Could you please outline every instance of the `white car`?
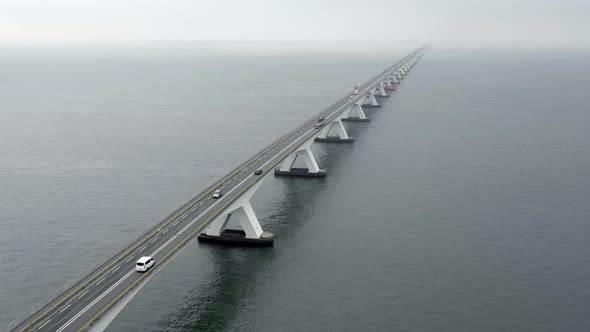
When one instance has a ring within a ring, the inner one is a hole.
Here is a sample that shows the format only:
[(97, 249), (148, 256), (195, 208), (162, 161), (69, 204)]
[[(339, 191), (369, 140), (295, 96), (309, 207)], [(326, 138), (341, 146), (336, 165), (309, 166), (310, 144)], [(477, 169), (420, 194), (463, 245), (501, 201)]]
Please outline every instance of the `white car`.
[(354, 95), (358, 95), (359, 94), (359, 90), (357, 89), (354, 90)]
[(212, 196), (215, 200), (216, 199), (220, 198), (223, 194), (221, 190), (219, 189), (217, 190), (215, 190)]
[(152, 257), (148, 256), (142, 256), (136, 263), (136, 265), (135, 270), (139, 272), (144, 272), (150, 269), (155, 263), (154, 259)]

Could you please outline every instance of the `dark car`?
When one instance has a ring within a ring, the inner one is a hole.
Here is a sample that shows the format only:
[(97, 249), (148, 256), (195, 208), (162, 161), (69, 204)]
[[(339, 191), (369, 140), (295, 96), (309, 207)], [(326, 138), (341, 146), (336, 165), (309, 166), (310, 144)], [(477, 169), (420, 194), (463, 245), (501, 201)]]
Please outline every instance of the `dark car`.
[(256, 169), (254, 173), (254, 175), (261, 175), (262, 173), (262, 169)]

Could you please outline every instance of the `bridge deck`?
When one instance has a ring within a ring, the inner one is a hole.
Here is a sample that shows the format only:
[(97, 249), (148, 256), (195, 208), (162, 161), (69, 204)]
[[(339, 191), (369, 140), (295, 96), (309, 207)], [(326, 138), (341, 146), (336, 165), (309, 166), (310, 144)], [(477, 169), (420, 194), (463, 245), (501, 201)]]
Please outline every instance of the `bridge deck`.
[[(90, 326), (135, 287), (141, 283), (209, 225), (214, 219), (219, 214), (241, 195), (269, 172), (273, 171), (275, 167), (300, 145), (315, 136), (322, 129), (315, 129), (313, 125), (319, 116), (324, 116), (329, 121), (344, 111), (357, 100), (364, 97), (370, 90), (411, 57), (421, 53), (422, 47), (402, 59), (361, 86), (359, 95), (352, 98), (348, 94), (317, 115), (267, 147), (191, 200), (130, 245), (14, 328), (14, 331), (40, 330), (47, 331), (70, 331), (83, 330)], [(147, 255), (154, 257), (156, 266), (147, 273), (134, 272), (135, 263), (138, 258)], [(211, 191), (221, 187), (225, 193), (220, 199), (211, 199)], [(260, 168), (264, 170), (264, 174), (256, 177), (253, 171)]]

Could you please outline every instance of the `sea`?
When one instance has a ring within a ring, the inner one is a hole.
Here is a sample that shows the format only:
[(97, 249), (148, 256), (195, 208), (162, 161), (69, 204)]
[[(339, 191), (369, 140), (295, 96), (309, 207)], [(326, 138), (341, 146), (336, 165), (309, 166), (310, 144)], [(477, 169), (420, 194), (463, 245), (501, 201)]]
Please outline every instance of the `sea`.
[[(264, 230), (275, 234), (274, 246), (266, 248), (223, 247), (193, 241), (150, 280), (109, 326), (110, 331), (590, 331), (590, 49), (509, 46), (433, 45), (389, 98), (380, 98), (383, 108), (365, 110), (371, 122), (345, 124), (354, 144), (314, 144), (312, 148), (319, 165), (329, 173), (325, 179), (268, 178), (251, 202)], [(366, 81), (420, 45), (399, 43), (387, 48), (294, 45), (280, 46), (183, 43), (133, 43), (74, 45), (0, 45), (0, 330), (5, 330), (115, 254), (184, 203), (251, 156), (353, 90), (355, 83)]]

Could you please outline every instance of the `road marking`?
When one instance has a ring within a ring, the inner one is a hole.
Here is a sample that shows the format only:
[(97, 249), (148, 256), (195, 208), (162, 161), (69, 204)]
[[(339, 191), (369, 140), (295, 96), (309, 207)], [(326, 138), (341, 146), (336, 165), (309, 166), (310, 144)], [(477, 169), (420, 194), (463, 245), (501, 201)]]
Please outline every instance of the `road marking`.
[(120, 267), (119, 265), (118, 267), (111, 271), (111, 273), (113, 273), (117, 271)]
[(100, 281), (95, 284), (96, 285), (98, 285), (103, 282), (106, 278), (102, 278)]
[(166, 246), (172, 241), (177, 238), (176, 234), (175, 236), (171, 237), (168, 241), (161, 246), (155, 251), (150, 255), (153, 257)]
[(231, 180), (227, 182), (227, 185), (231, 184), (233, 182)]
[(140, 252), (144, 250), (147, 246), (147, 245), (143, 247), (139, 250)]
[(224, 184), (221, 188), (221, 189), (225, 188), (225, 186)]
[(174, 222), (171, 226), (172, 227), (178, 224), (178, 222)]
[[(111, 307), (113, 303), (117, 302), (121, 296), (127, 295), (127, 291), (137, 286), (138, 283), (140, 282), (149, 280), (149, 276), (146, 280), (144, 275), (136, 280), (129, 286), (119, 294), (119, 296), (108, 305), (101, 310), (98, 314), (84, 325), (80, 331), (85, 329), (91, 324), (107, 310)], [(79, 312), (77, 316), (73, 318), (69, 321), (56, 332), (60, 332), (64, 329), (76, 319), (85, 312)], [(153, 253), (152, 256), (155, 256), (160, 250), (166, 246), (175, 239), (178, 237), (174, 236), (170, 239)], [(100, 297), (92, 303), (83, 310), (84, 311), (88, 310), (90, 307), (100, 300)], [(121, 282), (131, 274), (133, 273), (133, 269), (123, 278), (116, 283), (118, 284)], [(113, 287), (101, 295), (101, 298), (105, 296)], [(176, 252), (172, 259), (177, 256), (181, 252)], [(168, 254), (163, 257), (164, 260), (170, 255), (170, 251)], [(168, 263), (170, 261), (164, 261), (164, 265)], [(173, 251), (177, 249), (178, 248), (174, 248)], [(185, 243), (181, 243), (180, 245)], [(183, 240), (186, 241), (187, 239)]]
[(196, 208), (193, 207), (190, 211), (191, 212), (193, 212)]
[(126, 262), (132, 261), (131, 260), (135, 257), (133, 256), (132, 255), (129, 259), (128, 258)]
[(162, 234), (163, 234), (167, 233), (169, 229), (167, 229), (163, 231)]
[(39, 329), (43, 328), (44, 326), (48, 324), (51, 320), (50, 318), (49, 320), (47, 320), (44, 324), (39, 327)]
[(155, 242), (158, 238), (159, 237), (155, 237), (154, 239), (149, 242), (151, 243)]
[(200, 206), (203, 205), (204, 202), (200, 202), (198, 205)]
[(89, 291), (86, 291), (77, 298), (80, 299), (86, 295)]
[(65, 307), (58, 312), (61, 313), (63, 312), (71, 306), (71, 303), (69, 304)]
[(131, 275), (134, 271), (135, 270), (132, 270), (129, 272), (123, 277), (93, 301), (89, 304), (86, 307), (73, 317), (60, 328), (55, 332), (61, 332), (65, 329), (74, 321), (83, 314), (91, 307), (97, 302), (99, 301), (117, 286)]
[(187, 214), (184, 214), (181, 218), (183, 219), (187, 217)]

